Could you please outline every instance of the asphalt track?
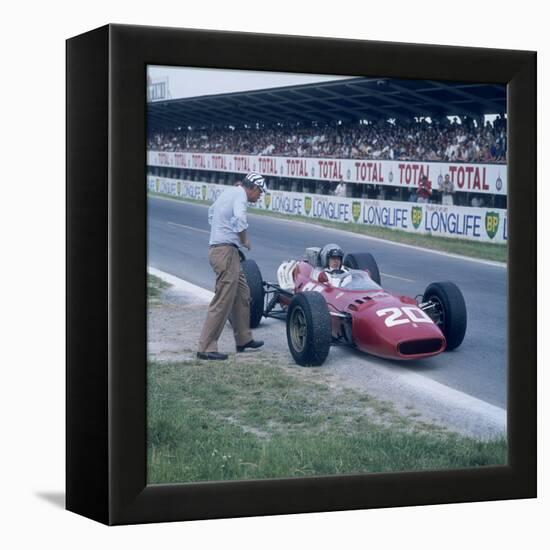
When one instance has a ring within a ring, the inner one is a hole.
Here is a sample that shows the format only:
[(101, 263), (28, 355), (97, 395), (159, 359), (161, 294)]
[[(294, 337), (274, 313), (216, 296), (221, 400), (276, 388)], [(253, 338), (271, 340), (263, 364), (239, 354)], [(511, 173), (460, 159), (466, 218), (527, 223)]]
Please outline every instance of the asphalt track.
[[(387, 362), (389, 367), (409, 370), (499, 407), (506, 408), (506, 323), (507, 295), (506, 280), (507, 270), (501, 266), (464, 259), (366, 238), (339, 230), (333, 230), (306, 223), (282, 220), (253, 214), (249, 209), (249, 237), (253, 248), (247, 255), (259, 264), (264, 280), (275, 281), (277, 268), (282, 260), (301, 257), (308, 246), (321, 246), (329, 242), (336, 242), (348, 252), (369, 251), (376, 257), (382, 276), (382, 284), (389, 291), (414, 296), (422, 293), (430, 282), (450, 280), (455, 282), (463, 291), (468, 311), (468, 327), (463, 345), (457, 349), (429, 359), (406, 362)], [(206, 206), (155, 197), (149, 197), (148, 218), (148, 262), (150, 266), (210, 290), (214, 290), (214, 276), (208, 263), (207, 254), (209, 231)], [(368, 368), (369, 357), (365, 355), (365, 368)]]

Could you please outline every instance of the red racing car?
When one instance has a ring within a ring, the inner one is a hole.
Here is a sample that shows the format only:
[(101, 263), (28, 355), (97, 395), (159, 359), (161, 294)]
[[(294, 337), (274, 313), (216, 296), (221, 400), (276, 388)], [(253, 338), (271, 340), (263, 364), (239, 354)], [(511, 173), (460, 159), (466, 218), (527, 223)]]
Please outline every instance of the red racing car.
[[(288, 345), (294, 360), (303, 366), (319, 366), (325, 361), (331, 345), (347, 345), (376, 356), (391, 359), (406, 360), (430, 357), (458, 347), (463, 341), (467, 324), (466, 305), (460, 289), (453, 282), (436, 282), (429, 285), (423, 294), (415, 298), (388, 292), (382, 288), (380, 274), (376, 261), (370, 253), (349, 253), (344, 256), (338, 245), (330, 244), (322, 248), (308, 248), (303, 259), (283, 262), (277, 272), (278, 283), (264, 282), (257, 264), (252, 260), (243, 260), (242, 265), (251, 293), (251, 328), (258, 327), (263, 316), (285, 319)], [(338, 267), (337, 257), (329, 258), (330, 253), (341, 253), (341, 261)]]

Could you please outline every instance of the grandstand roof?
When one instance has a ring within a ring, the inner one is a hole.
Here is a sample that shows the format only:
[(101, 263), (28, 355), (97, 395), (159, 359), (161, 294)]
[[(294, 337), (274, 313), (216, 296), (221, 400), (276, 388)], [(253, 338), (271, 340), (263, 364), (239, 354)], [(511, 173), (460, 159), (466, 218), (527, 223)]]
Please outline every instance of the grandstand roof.
[(180, 127), (205, 127), (262, 123), (269, 124), (284, 122), (305, 122), (356, 121), (360, 119), (372, 120), (394, 118), (433, 117), (506, 113), (506, 86), (497, 84), (462, 83), (421, 80), (351, 78), (347, 79), (293, 86), (161, 101), (148, 104), (149, 131), (168, 131)]

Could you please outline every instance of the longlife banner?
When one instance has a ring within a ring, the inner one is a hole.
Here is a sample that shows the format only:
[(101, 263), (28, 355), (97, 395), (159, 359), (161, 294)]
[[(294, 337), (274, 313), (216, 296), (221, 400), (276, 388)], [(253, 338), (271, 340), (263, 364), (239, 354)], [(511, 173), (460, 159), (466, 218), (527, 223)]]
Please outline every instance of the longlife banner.
[(351, 183), (383, 185), (416, 188), (422, 175), (426, 175), (431, 182), (433, 189), (437, 189), (447, 173), (453, 183), (456, 192), (468, 192), (507, 195), (507, 170), (505, 164), (480, 164), (375, 160), (345, 159), (232, 155), (182, 152), (169, 152), (147, 151), (147, 162), (149, 166), (237, 173), (245, 174), (254, 170), (265, 176), (336, 182), (341, 180)]
[[(249, 205), (253, 208), (284, 214), (345, 223), (355, 223), (400, 230), (411, 233), (435, 235), (445, 237), (489, 242), (506, 243), (508, 231), (507, 222), (507, 210), (501, 209), (481, 208), (362, 199), (283, 191), (268, 191), (256, 205)], [(147, 181), (147, 188), (149, 192), (188, 199), (213, 202), (228, 186), (148, 176)]]

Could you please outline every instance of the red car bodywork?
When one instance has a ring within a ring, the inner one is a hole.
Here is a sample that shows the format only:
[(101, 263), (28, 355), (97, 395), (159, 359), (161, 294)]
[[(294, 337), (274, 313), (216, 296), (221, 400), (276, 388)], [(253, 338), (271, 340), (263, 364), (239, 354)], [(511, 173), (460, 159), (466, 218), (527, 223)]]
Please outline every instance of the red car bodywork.
[[(361, 351), (384, 358), (406, 360), (428, 357), (442, 353), (446, 347), (446, 340), (441, 330), (418, 306), (414, 298), (389, 293), (371, 281), (373, 288), (366, 290), (350, 290), (343, 287), (336, 287), (328, 282), (319, 282), (319, 271), (306, 261), (299, 261), (293, 271), (294, 293), (313, 291), (319, 292), (325, 299), (331, 314), (332, 336), (335, 341), (351, 343)], [(290, 298), (281, 298), (281, 303), (287, 306), (290, 302)]]

